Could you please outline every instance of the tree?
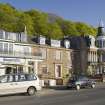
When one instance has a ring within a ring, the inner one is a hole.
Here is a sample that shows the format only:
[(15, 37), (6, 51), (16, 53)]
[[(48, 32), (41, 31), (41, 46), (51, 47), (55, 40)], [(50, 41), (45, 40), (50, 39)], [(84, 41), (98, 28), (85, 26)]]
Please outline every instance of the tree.
[(53, 24), (49, 24), (49, 31), (48, 36), (51, 38), (55, 39), (59, 39), (63, 37), (63, 33), (60, 27), (57, 23), (51, 23)]
[(75, 36), (79, 34), (76, 28), (74, 23), (70, 21), (66, 21), (64, 20), (60, 22), (60, 25), (64, 35), (66, 36), (67, 35), (72, 36), (70, 35), (75, 35)]
[(95, 34), (95, 29), (94, 29), (90, 26), (87, 24), (81, 22), (77, 22), (75, 23), (76, 27), (76, 28), (80, 35), (82, 34), (86, 35), (90, 35), (88, 34), (93, 35)]
[(6, 31), (17, 32), (23, 32), (26, 25), (27, 29), (27, 31), (29, 35), (42, 35), (55, 39), (59, 39), (66, 35), (72, 35), (74, 36), (84, 34), (90, 35), (88, 34), (95, 35), (96, 35), (96, 28), (93, 27), (85, 23), (79, 22), (74, 22), (65, 20), (62, 18), (54, 14), (45, 13), (37, 10), (31, 9), (33, 10), (26, 11), (18, 10), (14, 8), (14, 7), (9, 4), (4, 4), (0, 3), (0, 29), (2, 29)]
[(47, 35), (48, 33), (48, 20), (47, 22), (48, 18), (46, 13), (43, 13), (39, 11), (33, 10), (31, 10), (25, 13), (29, 14), (32, 18), (33, 22), (34, 34), (37, 35)]
[(18, 32), (24, 32), (25, 26), (27, 27), (27, 31), (29, 35), (33, 35), (34, 33), (33, 21), (30, 15), (23, 13), (18, 17), (17, 26), (16, 27)]
[(16, 14), (15, 13), (17, 12), (15, 8), (14, 8), (8, 4), (0, 4), (0, 28), (5, 30), (8, 31), (15, 31), (15, 29), (17, 21), (17, 17), (15, 16)]

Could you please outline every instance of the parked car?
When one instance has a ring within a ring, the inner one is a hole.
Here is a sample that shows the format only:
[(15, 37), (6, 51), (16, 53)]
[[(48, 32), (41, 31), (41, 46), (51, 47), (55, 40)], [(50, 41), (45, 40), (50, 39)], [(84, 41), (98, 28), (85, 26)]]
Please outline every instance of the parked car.
[(0, 95), (8, 94), (19, 93), (28, 93), (28, 95), (34, 95), (37, 90), (41, 90), (40, 81), (39, 83), (39, 78), (34, 74), (7, 74), (9, 75), (4, 75), (0, 76)]
[(76, 88), (78, 90), (82, 87), (88, 87), (95, 88), (95, 82), (91, 79), (85, 76), (76, 76), (74, 77), (68, 81), (67, 86), (68, 88), (72, 87), (70, 88)]

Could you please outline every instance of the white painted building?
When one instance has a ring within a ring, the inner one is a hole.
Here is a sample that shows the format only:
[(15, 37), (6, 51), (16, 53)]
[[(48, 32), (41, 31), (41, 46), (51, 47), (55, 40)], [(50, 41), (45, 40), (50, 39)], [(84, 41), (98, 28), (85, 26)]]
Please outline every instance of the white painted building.
[(41, 56), (38, 56), (32, 53), (32, 46), (35, 46), (32, 44), (28, 44), (27, 41), (27, 35), (26, 35), (23, 33), (17, 33), (5, 32), (4, 30), (0, 30), (0, 75), (12, 73), (16, 73), (27, 72), (37, 73), (37, 68), (38, 62), (42, 61), (41, 58)]
[(90, 35), (89, 36), (90, 42), (88, 50), (88, 73), (89, 75), (93, 75), (97, 74), (97, 70), (98, 56), (98, 49), (95, 42), (96, 42), (96, 38), (94, 36)]
[(97, 44), (98, 49), (99, 47), (98, 54), (99, 52), (98, 56), (99, 54), (98, 59), (98, 63), (99, 61), (97, 72), (99, 74), (105, 74), (105, 35), (103, 22), (101, 21), (98, 28), (98, 32), (96, 40)]

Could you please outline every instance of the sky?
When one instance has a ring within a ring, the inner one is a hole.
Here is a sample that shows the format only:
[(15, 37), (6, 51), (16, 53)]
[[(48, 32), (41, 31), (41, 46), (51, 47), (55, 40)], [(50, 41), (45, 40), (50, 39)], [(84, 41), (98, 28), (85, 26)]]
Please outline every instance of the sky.
[(0, 0), (0, 3), (8, 3), (15, 7), (16, 8), (20, 10), (26, 10), (35, 9), (40, 10), (44, 12), (53, 13), (62, 17), (67, 20), (76, 21), (84, 22), (94, 26), (97, 27), (99, 24), (100, 19), (103, 20), (104, 25), (105, 23), (105, 0)]

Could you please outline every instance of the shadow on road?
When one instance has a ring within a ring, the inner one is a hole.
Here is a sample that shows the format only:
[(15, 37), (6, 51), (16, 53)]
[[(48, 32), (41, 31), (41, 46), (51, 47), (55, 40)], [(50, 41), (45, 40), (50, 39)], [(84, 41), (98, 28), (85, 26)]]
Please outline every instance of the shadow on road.
[(12, 94), (0, 95), (0, 99), (2, 97), (7, 97), (20, 96), (28, 96), (24, 93), (18, 93), (16, 94)]
[(72, 88), (68, 88), (65, 86), (50, 86), (52, 87), (48, 86), (50, 87), (46, 87), (46, 89), (49, 88), (47, 89), (59, 90), (75, 90)]

